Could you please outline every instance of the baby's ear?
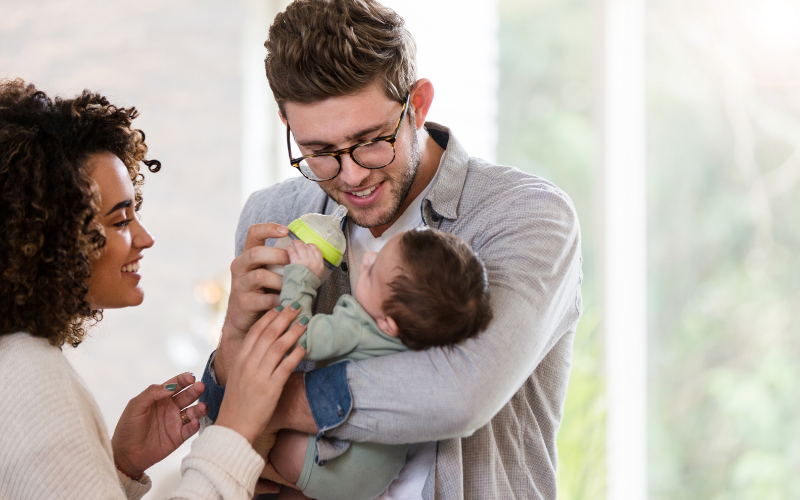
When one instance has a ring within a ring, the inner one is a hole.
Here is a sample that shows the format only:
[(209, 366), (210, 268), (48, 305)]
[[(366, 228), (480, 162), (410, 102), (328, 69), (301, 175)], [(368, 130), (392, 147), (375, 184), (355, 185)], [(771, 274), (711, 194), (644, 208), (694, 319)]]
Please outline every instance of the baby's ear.
[(387, 316), (383, 316), (377, 320), (377, 324), (380, 329), (386, 334), (392, 337), (397, 337), (399, 333), (398, 327), (395, 322), (392, 318)]

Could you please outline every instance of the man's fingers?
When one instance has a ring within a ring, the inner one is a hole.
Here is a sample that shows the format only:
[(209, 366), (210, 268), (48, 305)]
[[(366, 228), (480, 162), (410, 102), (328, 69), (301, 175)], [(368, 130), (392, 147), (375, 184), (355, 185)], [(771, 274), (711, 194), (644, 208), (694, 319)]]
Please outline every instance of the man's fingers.
[(283, 276), (263, 268), (256, 268), (239, 277), (238, 289), (242, 290), (246, 293), (256, 291), (263, 289), (281, 290), (283, 283)]
[(289, 260), (288, 255), (285, 249), (266, 246), (260, 246), (246, 250), (231, 263), (231, 270), (234, 275), (240, 275), (249, 271), (272, 264), (283, 265), (289, 264)]
[(284, 226), (274, 223), (261, 223), (252, 225), (248, 230), (243, 251), (246, 251), (251, 248), (264, 245), (266, 239), (273, 238), (279, 238), (288, 235), (288, 229)]

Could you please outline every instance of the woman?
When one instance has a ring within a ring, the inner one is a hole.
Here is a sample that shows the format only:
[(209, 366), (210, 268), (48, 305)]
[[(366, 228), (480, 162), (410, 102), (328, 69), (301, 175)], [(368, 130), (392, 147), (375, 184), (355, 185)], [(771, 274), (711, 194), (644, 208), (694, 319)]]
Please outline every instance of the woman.
[[(137, 110), (112, 106), (103, 96), (85, 91), (74, 99), (51, 99), (32, 85), (17, 80), (0, 82), (0, 393), (0, 498), (18, 499), (73, 498), (84, 499), (138, 499), (151, 488), (144, 471), (170, 454), (199, 429), (199, 420), (206, 412), (205, 404), (192, 405), (204, 389), (188, 372), (146, 390), (128, 403), (110, 440), (98, 407), (60, 351), (65, 343), (77, 348), (91, 323), (100, 320), (102, 309), (140, 305), (143, 299), (138, 271), (143, 252), (154, 244), (136, 214), (142, 203), (140, 161), (156, 173), (161, 167), (156, 160), (144, 161), (147, 150), (143, 132), (130, 128)], [(251, 330), (231, 373), (217, 424), (204, 430), (183, 462), (181, 483), (169, 498), (251, 498), (264, 462), (251, 446), (272, 414), (287, 377), (305, 353), (301, 348), (283, 357), (305, 328), (299, 323), (282, 334), (298, 313), (290, 308), (267, 313)]]

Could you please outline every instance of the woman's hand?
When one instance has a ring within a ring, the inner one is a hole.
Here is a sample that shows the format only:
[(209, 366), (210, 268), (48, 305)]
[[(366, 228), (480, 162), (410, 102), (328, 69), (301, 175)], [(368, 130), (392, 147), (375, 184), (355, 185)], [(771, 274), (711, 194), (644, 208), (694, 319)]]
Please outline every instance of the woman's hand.
[(199, 419), (208, 412), (205, 403), (190, 406), (202, 393), (205, 385), (201, 382), (195, 382), (194, 376), (189, 373), (183, 373), (161, 385), (153, 385), (130, 401), (123, 412), (116, 427), (111, 441), (115, 462), (124, 473), (133, 478), (138, 478), (151, 466), (165, 458), (199, 430)]
[(272, 416), (286, 381), (305, 353), (304, 349), (297, 347), (289, 355), (284, 358), (288, 350), (294, 345), (307, 327), (298, 322), (287, 331), (285, 330), (297, 316), (299, 309), (277, 307), (267, 312), (249, 331), (229, 373), (225, 393), (216, 424), (231, 428), (243, 436), (252, 444), (261, 433)]

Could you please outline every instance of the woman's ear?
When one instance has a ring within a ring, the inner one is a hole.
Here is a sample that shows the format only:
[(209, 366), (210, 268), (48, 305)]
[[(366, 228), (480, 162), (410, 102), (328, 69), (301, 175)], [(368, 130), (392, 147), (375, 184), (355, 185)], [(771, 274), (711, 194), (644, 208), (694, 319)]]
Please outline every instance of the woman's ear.
[(384, 317), (379, 318), (376, 322), (381, 331), (388, 335), (392, 337), (397, 337), (399, 333), (398, 327), (395, 322), (392, 318), (387, 316), (382, 316)]

